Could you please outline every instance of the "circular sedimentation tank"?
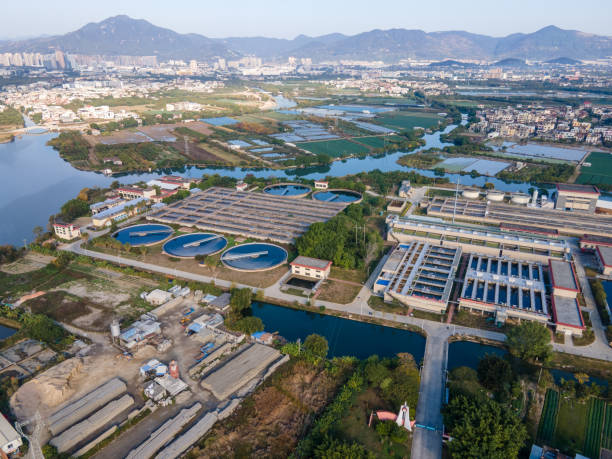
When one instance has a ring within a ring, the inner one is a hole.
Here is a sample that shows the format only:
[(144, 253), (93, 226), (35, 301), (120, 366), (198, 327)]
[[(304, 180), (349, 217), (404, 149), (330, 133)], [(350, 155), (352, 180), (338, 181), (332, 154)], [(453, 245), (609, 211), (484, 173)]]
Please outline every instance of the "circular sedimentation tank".
[(275, 268), (286, 262), (287, 258), (287, 252), (283, 247), (268, 243), (249, 243), (232, 247), (224, 252), (221, 256), (222, 263), (229, 268), (242, 271), (262, 271)]
[(111, 236), (123, 244), (128, 243), (133, 246), (144, 246), (157, 244), (171, 237), (174, 231), (170, 226), (159, 224), (143, 224), (139, 225), (135, 225), (124, 228), (117, 231)]
[(487, 192), (487, 199), (491, 201), (503, 201), (505, 196), (505, 193), (501, 191), (494, 190), (490, 190), (488, 191)]
[(352, 190), (344, 189), (329, 189), (331, 190), (320, 191), (316, 192), (312, 195), (313, 199), (326, 202), (354, 203), (360, 202), (362, 198), (361, 193)]
[(530, 199), (530, 195), (522, 193), (514, 193), (511, 198), (511, 202), (517, 204), (525, 204), (529, 203)]
[(294, 198), (305, 197), (310, 193), (311, 189), (309, 186), (301, 184), (293, 183), (281, 183), (277, 184), (270, 185), (264, 188), (262, 192), (273, 195)]
[(219, 252), (226, 247), (227, 241), (225, 237), (212, 233), (198, 233), (183, 234), (170, 240), (163, 245), (163, 251), (170, 256), (182, 258), (193, 258), (199, 255), (208, 256)]
[(467, 199), (475, 199), (479, 198), (480, 194), (480, 192), (479, 190), (471, 189), (466, 189), (462, 191), (462, 196)]

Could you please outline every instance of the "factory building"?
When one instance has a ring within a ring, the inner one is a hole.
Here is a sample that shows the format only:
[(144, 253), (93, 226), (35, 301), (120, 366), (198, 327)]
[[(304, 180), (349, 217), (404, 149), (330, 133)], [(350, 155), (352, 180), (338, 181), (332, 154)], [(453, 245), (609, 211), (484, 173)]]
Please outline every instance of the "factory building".
[(553, 317), (557, 332), (561, 332), (567, 335), (572, 335), (581, 336), (585, 327), (581, 311), (577, 300), (577, 296), (579, 292), (579, 286), (574, 269), (571, 263), (565, 261), (555, 260), (549, 260), (549, 270), (552, 290), (551, 297), (551, 302)]
[(604, 275), (612, 275), (612, 247), (608, 246), (597, 246), (595, 252), (598, 262), (600, 270)]
[(476, 254), (471, 254), (468, 261), (467, 268), (459, 301), (459, 308), (494, 315), (498, 323), (503, 323), (509, 317), (519, 319), (534, 320), (547, 324), (550, 317), (547, 305), (546, 294), (542, 264), (533, 262), (519, 261), (504, 257), (493, 257)]
[(419, 241), (412, 241), (404, 244), (398, 244), (388, 258), (373, 286), (374, 293), (381, 294), (386, 301), (391, 302), (395, 300), (409, 307), (442, 314), (446, 309), (452, 288), (454, 275), (460, 260), (461, 252), (460, 247), (442, 247)]
[(597, 246), (603, 246), (612, 247), (612, 237), (601, 236), (589, 234), (585, 234), (580, 238), (579, 245), (582, 250), (595, 250)]
[(534, 234), (527, 232), (529, 227), (523, 227), (521, 231), (507, 227), (501, 229), (493, 227), (447, 222), (438, 218), (414, 216), (406, 217), (395, 216), (388, 219), (387, 240), (403, 243), (413, 240), (419, 240), (432, 243), (446, 247), (460, 247), (462, 252), (486, 254), (492, 256), (502, 256), (545, 263), (551, 257), (561, 258), (569, 251), (569, 247), (564, 240), (539, 234)]
[(597, 206), (597, 201), (600, 195), (599, 189), (592, 185), (564, 184), (556, 184), (557, 194), (555, 208), (568, 211), (581, 211), (594, 213)]

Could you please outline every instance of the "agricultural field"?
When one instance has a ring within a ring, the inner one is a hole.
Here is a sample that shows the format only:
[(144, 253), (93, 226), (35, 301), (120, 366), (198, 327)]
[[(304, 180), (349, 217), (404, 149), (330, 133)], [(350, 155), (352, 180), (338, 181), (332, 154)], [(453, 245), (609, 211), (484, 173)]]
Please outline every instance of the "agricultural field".
[(354, 138), (353, 140), (360, 143), (376, 149), (381, 148), (387, 147), (394, 143), (399, 143), (402, 139), (398, 136), (392, 135), (390, 136), (374, 136), (362, 137)]
[(576, 183), (582, 184), (607, 185), (612, 185), (612, 154), (603, 152), (591, 152), (584, 162), (586, 163), (590, 163), (591, 167), (581, 166), (581, 172), (576, 181)]
[(606, 408), (605, 421), (602, 434), (602, 442), (601, 446), (607, 449), (612, 450), (612, 404), (608, 404)]
[(546, 395), (543, 409), (538, 429), (537, 437), (539, 441), (546, 442), (550, 442), (552, 439), (556, 429), (558, 409), (559, 409), (559, 392), (548, 388)]
[(602, 429), (605, 413), (606, 404), (603, 400), (593, 398), (589, 400), (589, 405), (587, 421), (587, 427), (585, 436), (584, 453), (589, 457), (599, 457)]
[(442, 119), (436, 113), (418, 112), (409, 112), (398, 111), (380, 114), (371, 120), (389, 129), (404, 130), (412, 129), (416, 127), (429, 128), (433, 128), (438, 126), (438, 122)]
[(559, 405), (556, 428), (550, 445), (558, 448), (564, 451), (576, 450), (582, 452), (584, 443), (586, 423), (588, 408), (587, 403), (579, 401), (573, 398), (569, 399), (561, 398)]
[(315, 154), (325, 154), (331, 157), (341, 157), (356, 154), (365, 154), (369, 153), (370, 149), (363, 145), (360, 145), (345, 139), (340, 139), (336, 140), (317, 141), (309, 142), (304, 142), (297, 144), (301, 148), (307, 150)]

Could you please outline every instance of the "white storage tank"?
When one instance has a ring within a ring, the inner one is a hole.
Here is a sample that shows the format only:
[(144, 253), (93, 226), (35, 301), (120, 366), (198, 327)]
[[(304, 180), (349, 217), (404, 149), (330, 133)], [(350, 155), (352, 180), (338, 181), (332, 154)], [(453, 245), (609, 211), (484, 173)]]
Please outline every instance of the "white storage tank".
[(462, 196), (467, 199), (478, 199), (480, 195), (480, 191), (479, 190), (471, 189), (466, 189), (462, 191)]
[(525, 205), (529, 203), (530, 199), (530, 195), (523, 193), (514, 193), (511, 199), (512, 203), (517, 204)]
[(505, 196), (505, 193), (501, 191), (495, 190), (490, 190), (488, 191), (487, 192), (487, 199), (491, 201), (498, 201), (496, 202), (503, 201), (503, 200)]
[(118, 320), (113, 320), (110, 326), (111, 335), (113, 339), (118, 338), (120, 334), (120, 325)]

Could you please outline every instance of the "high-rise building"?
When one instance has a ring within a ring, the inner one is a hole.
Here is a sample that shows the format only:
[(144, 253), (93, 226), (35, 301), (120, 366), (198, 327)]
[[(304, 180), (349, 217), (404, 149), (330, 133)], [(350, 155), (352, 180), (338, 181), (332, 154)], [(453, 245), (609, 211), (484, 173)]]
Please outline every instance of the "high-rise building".
[(217, 63), (220, 70), (226, 70), (227, 66), (226, 64), (226, 60), (222, 58), (219, 58)]
[(64, 57), (64, 53), (60, 50), (56, 50), (55, 53), (55, 58), (58, 68), (62, 69), (66, 69), (66, 65)]

